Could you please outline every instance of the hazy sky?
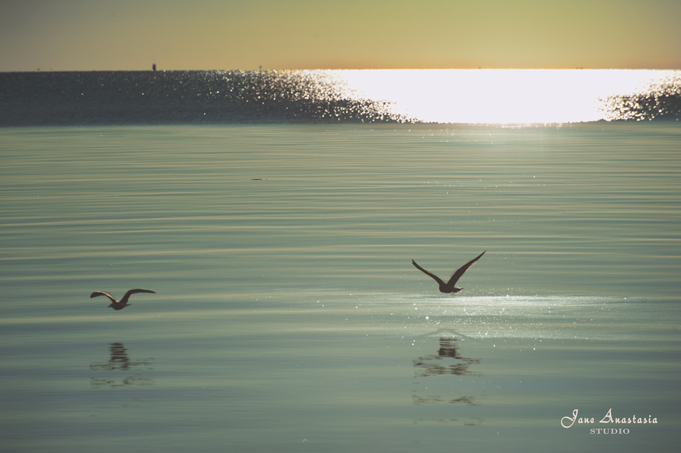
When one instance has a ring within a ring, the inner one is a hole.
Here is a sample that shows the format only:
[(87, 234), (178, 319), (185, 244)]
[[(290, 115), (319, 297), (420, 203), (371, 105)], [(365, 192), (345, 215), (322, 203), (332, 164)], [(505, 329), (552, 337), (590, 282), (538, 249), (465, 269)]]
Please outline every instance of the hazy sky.
[(264, 69), (461, 68), (648, 68), (681, 69), (681, 0), (241, 0), (0, 0), (0, 71), (69, 70), (146, 70), (155, 62), (159, 69), (257, 69), (261, 64)]

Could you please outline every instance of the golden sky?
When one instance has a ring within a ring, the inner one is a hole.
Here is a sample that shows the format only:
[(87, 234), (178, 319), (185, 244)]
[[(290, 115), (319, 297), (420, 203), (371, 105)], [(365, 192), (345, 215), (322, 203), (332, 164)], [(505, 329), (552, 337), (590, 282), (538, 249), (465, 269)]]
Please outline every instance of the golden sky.
[(147, 70), (155, 62), (159, 69), (313, 69), (450, 68), (630, 68), (681, 69), (681, 0), (220, 0), (3, 0), (0, 4), (0, 71), (69, 70)]

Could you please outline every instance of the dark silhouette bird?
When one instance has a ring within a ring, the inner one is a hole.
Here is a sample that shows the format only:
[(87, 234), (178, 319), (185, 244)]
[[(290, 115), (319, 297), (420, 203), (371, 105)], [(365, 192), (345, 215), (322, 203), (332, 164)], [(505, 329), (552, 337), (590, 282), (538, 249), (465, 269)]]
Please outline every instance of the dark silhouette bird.
[(484, 252), (455, 271), (454, 273), (447, 282), (445, 282), (437, 276), (421, 267), (412, 259), (412, 264), (418, 269), (435, 280), (439, 285), (440, 292), (445, 293), (456, 293), (464, 289), (454, 286), (457, 282), (471, 266), (483, 256), (486, 251)]
[(121, 310), (127, 306), (132, 305), (127, 303), (129, 299), (132, 294), (141, 293), (155, 293), (155, 291), (148, 290), (142, 289), (132, 289), (127, 291), (121, 300), (117, 301), (114, 297), (107, 293), (102, 291), (96, 291), (91, 294), (90, 298), (98, 297), (103, 295), (110, 299), (112, 303), (108, 306), (116, 310)]

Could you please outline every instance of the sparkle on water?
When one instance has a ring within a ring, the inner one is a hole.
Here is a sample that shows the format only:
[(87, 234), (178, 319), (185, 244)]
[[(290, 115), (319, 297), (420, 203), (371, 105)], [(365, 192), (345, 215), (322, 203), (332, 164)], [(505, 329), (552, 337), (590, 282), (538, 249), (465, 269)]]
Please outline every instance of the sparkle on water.
[(390, 101), (390, 112), (419, 122), (450, 123), (518, 124), (523, 123), (562, 123), (620, 119), (611, 112), (607, 111), (605, 101), (614, 96), (641, 94), (667, 87), (678, 90), (680, 78), (679, 71), (639, 70), (481, 70), (343, 70), (323, 72), (339, 85), (349, 87), (348, 95), (364, 96), (375, 101), (383, 100)]

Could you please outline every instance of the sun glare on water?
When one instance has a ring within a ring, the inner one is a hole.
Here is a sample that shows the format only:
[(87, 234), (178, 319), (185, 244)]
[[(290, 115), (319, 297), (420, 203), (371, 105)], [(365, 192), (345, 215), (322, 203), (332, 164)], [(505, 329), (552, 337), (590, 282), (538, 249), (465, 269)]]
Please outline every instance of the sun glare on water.
[(341, 70), (329, 72), (332, 78), (342, 83), (356, 95), (363, 96), (376, 101), (387, 101), (392, 112), (420, 122), (451, 123), (496, 123), (507, 124), (583, 122), (604, 119), (603, 109), (604, 101), (611, 96), (637, 93), (662, 84), (675, 78), (675, 71), (605, 70)]

